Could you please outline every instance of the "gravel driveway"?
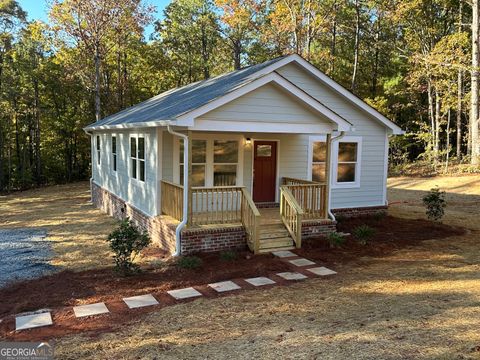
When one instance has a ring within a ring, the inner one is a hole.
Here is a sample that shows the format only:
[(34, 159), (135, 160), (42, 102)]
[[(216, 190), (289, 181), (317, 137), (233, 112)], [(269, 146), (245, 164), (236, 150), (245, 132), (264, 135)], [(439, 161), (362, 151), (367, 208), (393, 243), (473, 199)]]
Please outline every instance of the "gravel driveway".
[(0, 288), (11, 282), (34, 278), (42, 276), (54, 270), (54, 266), (47, 263), (53, 256), (50, 243), (45, 240), (47, 233), (45, 229), (36, 229), (0, 229)]

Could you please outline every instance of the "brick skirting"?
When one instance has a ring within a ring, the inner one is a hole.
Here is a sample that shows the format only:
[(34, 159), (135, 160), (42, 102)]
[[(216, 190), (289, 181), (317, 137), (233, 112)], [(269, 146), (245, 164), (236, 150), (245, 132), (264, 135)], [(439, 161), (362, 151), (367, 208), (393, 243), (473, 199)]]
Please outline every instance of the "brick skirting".
[(344, 217), (352, 217), (365, 216), (379, 214), (386, 214), (388, 211), (388, 206), (373, 206), (369, 207), (350, 208), (336, 209), (332, 209), (332, 211), (337, 218), (339, 216)]
[(302, 239), (314, 238), (315, 237), (328, 235), (329, 233), (336, 232), (336, 221), (328, 220), (310, 220), (302, 222)]

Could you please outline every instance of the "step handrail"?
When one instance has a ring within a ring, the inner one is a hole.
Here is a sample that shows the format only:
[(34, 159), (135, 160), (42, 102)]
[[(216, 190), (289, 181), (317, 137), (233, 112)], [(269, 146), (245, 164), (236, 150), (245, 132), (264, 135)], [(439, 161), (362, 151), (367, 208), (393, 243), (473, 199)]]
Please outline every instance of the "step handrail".
[(282, 221), (289, 232), (296, 245), (296, 248), (300, 248), (302, 239), (302, 222), (304, 214), (303, 210), (293, 195), (288, 186), (282, 185), (280, 188), (280, 212)]
[(247, 243), (250, 249), (254, 254), (258, 254), (260, 249), (259, 229), (260, 217), (260, 213), (255, 204), (249, 192), (244, 188), (241, 189), (242, 194), (241, 209), (241, 220), (246, 232), (247, 236)]

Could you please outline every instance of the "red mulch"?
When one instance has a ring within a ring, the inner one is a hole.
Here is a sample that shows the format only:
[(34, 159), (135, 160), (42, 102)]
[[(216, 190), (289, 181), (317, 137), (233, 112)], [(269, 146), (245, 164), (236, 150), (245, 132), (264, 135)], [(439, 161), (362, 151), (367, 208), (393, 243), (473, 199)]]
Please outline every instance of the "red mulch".
[[(240, 252), (235, 260), (222, 260), (218, 253), (202, 254), (197, 255), (202, 259), (202, 266), (197, 269), (183, 269), (168, 263), (165, 267), (157, 269), (144, 269), (143, 273), (130, 277), (121, 277), (111, 269), (102, 269), (78, 272), (65, 271), (38, 279), (15, 284), (0, 290), (0, 330), (0, 338), (19, 340), (41, 340), (73, 333), (89, 331), (91, 336), (111, 330), (116, 326), (138, 319), (140, 315), (177, 303), (165, 291), (184, 287), (195, 286), (207, 297), (225, 296), (228, 294), (218, 294), (208, 288), (206, 284), (219, 281), (233, 279), (246, 290), (255, 288), (241, 279), (259, 276), (269, 276), (282, 285), (290, 283), (276, 276), (275, 273), (292, 270), (292, 266), (270, 254), (253, 257), (249, 252)], [(298, 255), (317, 261), (322, 265), (351, 262), (362, 256), (384, 256), (397, 249), (414, 245), (422, 240), (433, 239), (440, 239), (463, 234), (465, 230), (422, 220), (409, 220), (390, 217), (379, 219), (367, 217), (342, 220), (337, 227), (339, 231), (350, 232), (357, 226), (366, 224), (374, 228), (376, 232), (372, 240), (365, 246), (361, 245), (351, 236), (347, 237), (346, 243), (340, 248), (331, 249), (325, 238), (318, 238), (304, 241), (301, 249), (295, 250)], [(51, 309), (55, 325), (14, 333), (14, 314), (46, 308)], [(110, 310), (109, 314), (81, 319), (75, 319), (70, 306), (78, 305), (80, 299), (82, 303), (106, 302)], [(160, 302), (159, 306), (131, 310), (123, 303), (122, 297), (152, 293)], [(149, 255), (153, 255), (157, 252), (159, 258), (165, 256), (160, 252), (150, 248)], [(302, 272), (306, 269), (295, 269)]]
[(313, 239), (307, 239), (302, 242), (302, 248), (295, 251), (299, 256), (303, 256), (326, 264), (345, 263), (353, 261), (365, 256), (376, 257), (382, 257), (392, 253), (393, 251), (415, 245), (424, 240), (435, 239), (442, 239), (454, 236), (465, 234), (465, 229), (442, 224), (420, 219), (403, 219), (390, 216), (379, 217), (366, 216), (362, 217), (341, 219), (338, 223), (337, 230), (344, 233), (352, 233), (355, 228), (361, 225), (367, 225), (375, 230), (374, 236), (364, 245), (360, 244), (352, 235), (346, 236), (345, 243), (339, 248), (331, 248), (329, 243), (325, 237), (321, 237)]

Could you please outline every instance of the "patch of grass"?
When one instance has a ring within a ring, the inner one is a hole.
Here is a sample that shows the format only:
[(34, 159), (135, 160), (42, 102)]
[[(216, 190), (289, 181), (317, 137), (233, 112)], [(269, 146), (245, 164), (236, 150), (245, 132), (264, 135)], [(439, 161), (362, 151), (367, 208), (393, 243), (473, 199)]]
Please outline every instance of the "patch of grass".
[(225, 251), (222, 251), (220, 254), (220, 258), (223, 260), (228, 261), (232, 261), (237, 259), (238, 255), (235, 251), (229, 250)]
[(337, 247), (341, 247), (345, 242), (345, 237), (337, 232), (333, 232), (329, 234), (328, 233), (327, 239), (329, 243), (331, 248)]
[(359, 226), (355, 228), (352, 232), (354, 236), (359, 242), (360, 244), (365, 245), (372, 239), (375, 234), (375, 229), (374, 229), (369, 226), (365, 224)]
[(202, 260), (198, 257), (194, 256), (183, 256), (178, 259), (176, 263), (180, 268), (187, 269), (195, 269), (199, 268), (202, 264)]

